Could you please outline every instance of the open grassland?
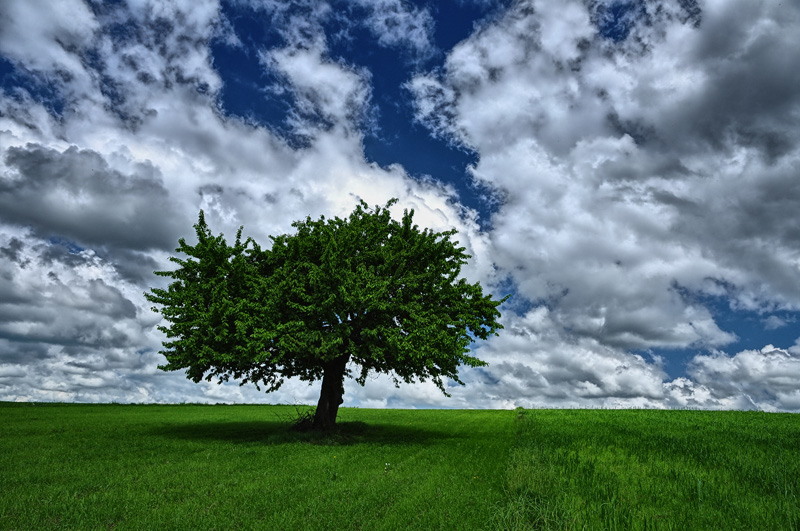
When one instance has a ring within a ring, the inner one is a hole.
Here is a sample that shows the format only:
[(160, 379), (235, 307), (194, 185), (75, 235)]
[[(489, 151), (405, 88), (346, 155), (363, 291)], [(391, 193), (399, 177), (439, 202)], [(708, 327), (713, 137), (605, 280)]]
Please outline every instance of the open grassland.
[(505, 507), (494, 516), (498, 529), (608, 529), (631, 530), (666, 529), (707, 529), (800, 530), (800, 415), (745, 412), (567, 410), (517, 411), (515, 444), (506, 469)]
[(0, 438), (0, 529), (391, 529), (479, 527), (487, 522), (493, 506), (501, 502), (505, 465), (513, 438), (511, 411), (419, 411), (342, 409), (339, 416), (340, 432), (330, 438), (287, 431), (287, 419), (296, 414), (293, 407), (269, 406), (141, 406), (41, 405), (22, 407), (5, 404), (0, 409), (4, 426)]
[(573, 410), (522, 411), (384, 410), (341, 409), (337, 433), (326, 436), (287, 430), (296, 409), (289, 406), (156, 406), (21, 404), (0, 403), (0, 529), (759, 529), (800, 529), (800, 415), (732, 412)]

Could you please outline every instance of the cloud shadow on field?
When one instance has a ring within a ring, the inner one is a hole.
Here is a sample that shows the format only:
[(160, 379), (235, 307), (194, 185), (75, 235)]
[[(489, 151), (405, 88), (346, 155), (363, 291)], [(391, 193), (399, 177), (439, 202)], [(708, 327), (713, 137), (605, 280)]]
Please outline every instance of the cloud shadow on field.
[(401, 445), (425, 445), (435, 441), (455, 437), (452, 433), (409, 426), (377, 423), (366, 423), (358, 421), (339, 421), (335, 429), (328, 433), (310, 432), (300, 432), (292, 430), (290, 421), (282, 420), (273, 421), (243, 421), (221, 422), (217, 421), (167, 425), (154, 429), (153, 434), (164, 437), (200, 441), (204, 440), (248, 444), (280, 445), (301, 442), (317, 445), (342, 446), (358, 444)]

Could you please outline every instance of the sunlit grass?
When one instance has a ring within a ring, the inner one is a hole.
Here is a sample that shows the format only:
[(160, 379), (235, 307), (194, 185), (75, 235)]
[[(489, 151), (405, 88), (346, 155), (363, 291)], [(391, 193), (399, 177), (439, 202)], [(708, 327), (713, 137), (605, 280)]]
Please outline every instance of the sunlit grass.
[(498, 527), (513, 529), (726, 529), (800, 529), (800, 416), (742, 412), (572, 410), (568, 411), (518, 411), (515, 446), (509, 459), (506, 491), (507, 499), (494, 518)]
[(733, 412), (570, 410), (527, 411), (379, 410), (341, 409), (339, 430), (332, 435), (292, 432), (287, 427), (296, 410), (288, 406), (219, 406), (23, 405), (0, 403), (0, 529), (759, 529), (800, 529), (800, 416)]

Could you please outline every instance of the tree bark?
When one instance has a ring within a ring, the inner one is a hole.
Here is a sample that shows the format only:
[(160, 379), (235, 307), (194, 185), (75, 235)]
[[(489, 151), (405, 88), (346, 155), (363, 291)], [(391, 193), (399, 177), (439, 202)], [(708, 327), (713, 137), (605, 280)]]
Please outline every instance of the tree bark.
[(325, 365), (323, 374), (320, 397), (318, 402), (313, 423), (313, 428), (319, 430), (328, 430), (334, 428), (339, 407), (343, 402), (343, 398), (344, 390), (343, 386), (345, 369), (350, 357), (349, 354), (335, 359), (329, 362)]

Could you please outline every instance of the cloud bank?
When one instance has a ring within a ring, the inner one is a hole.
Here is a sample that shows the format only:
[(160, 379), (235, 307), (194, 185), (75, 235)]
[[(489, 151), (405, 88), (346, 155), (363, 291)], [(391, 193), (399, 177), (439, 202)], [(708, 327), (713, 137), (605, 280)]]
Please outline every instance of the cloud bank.
[[(466, 387), (453, 387), (451, 400), (427, 384), (394, 388), (387, 377), (371, 378), (363, 388), (348, 382), (345, 405), (386, 407), (678, 407), (800, 410), (799, 343), (734, 350), (740, 333), (719, 320), (718, 307), (760, 315), (763, 332), (793, 329), (800, 307), (800, 187), (800, 74), (795, 66), (800, 44), (800, 8), (787, 2), (706, 2), (518, 1), (496, 6), (454, 49), (437, 51), (433, 42), (444, 21), (428, 5), (402, 0), (344, 3), (323, 0), (205, 2), (133, 0), (112, 4), (71, 0), (46, 9), (37, 2), (9, 0), (0, 7), (0, 55), (7, 72), (0, 96), (0, 400), (314, 402), (319, 390), (294, 381), (273, 396), (235, 385), (193, 384), (178, 374), (160, 373), (158, 320), (141, 293), (161, 281), (151, 273), (165, 267), (179, 237), (188, 235), (201, 207), (214, 231), (232, 236), (240, 225), (259, 242), (291, 229), (291, 222), (307, 215), (346, 215), (361, 198), (374, 205), (399, 197), (398, 209), (415, 208), (419, 224), (443, 231), (454, 227), (473, 258), (465, 274), (499, 295), (515, 294), (505, 308), (501, 335), (475, 347), (489, 367), (463, 371)], [(335, 44), (361, 38), (396, 55), (408, 101), (397, 103), (418, 131), (477, 155), (461, 183), (410, 176), (401, 165), (378, 166), (365, 153), (365, 137), (381, 130), (381, 106), (370, 66), (333, 52)], [(236, 81), (223, 72), (215, 47), (242, 51), (260, 102), (282, 111), (274, 116), (233, 114), (223, 102)], [(465, 187), (483, 196), (484, 213), (461, 205), (458, 192)], [(270, 38), (254, 39), (259, 27), (270, 28)], [(668, 357), (683, 352), (684, 365)]]

